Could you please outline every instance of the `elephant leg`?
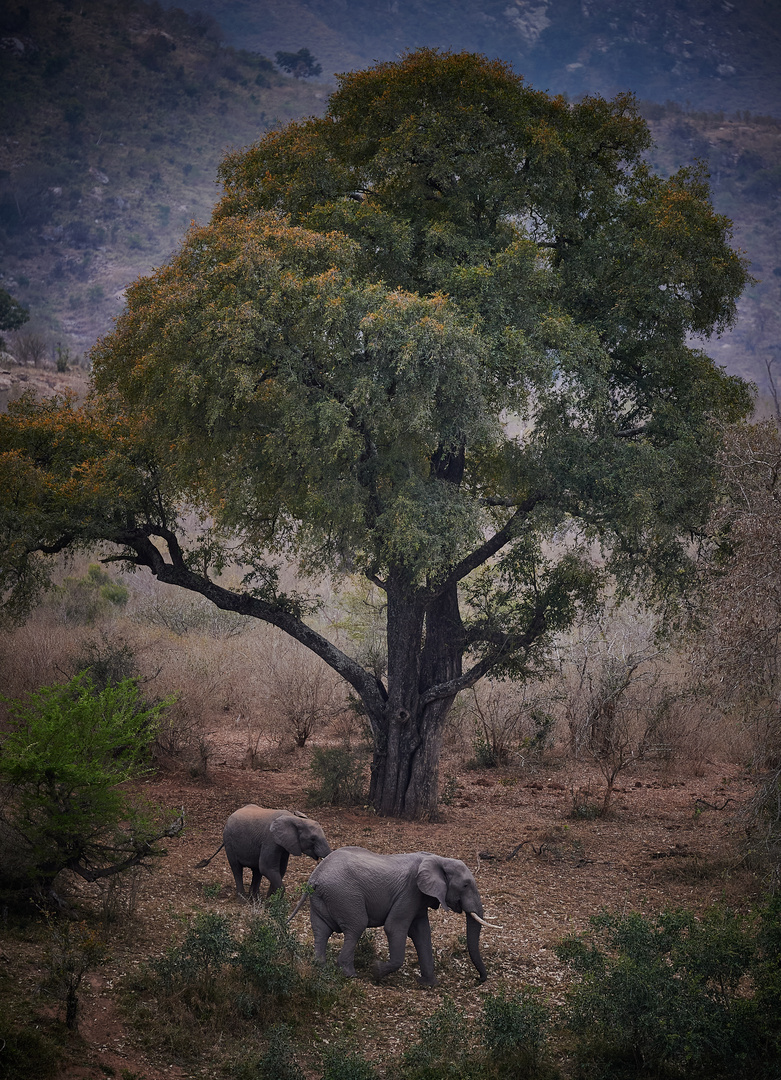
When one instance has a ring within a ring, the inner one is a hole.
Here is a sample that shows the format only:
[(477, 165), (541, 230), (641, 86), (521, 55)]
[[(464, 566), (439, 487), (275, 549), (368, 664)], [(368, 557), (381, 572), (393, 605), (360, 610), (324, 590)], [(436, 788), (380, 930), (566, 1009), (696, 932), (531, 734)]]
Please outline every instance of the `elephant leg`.
[(234, 862), (230, 862), (230, 867), (234, 877), (237, 894), (243, 897), (245, 896), (243, 877), (243, 867), (241, 864)]
[(269, 887), (267, 895), (269, 897), (278, 891), (283, 890), (283, 883), (282, 876), (277, 868), (268, 868), (263, 871), (269, 881)]
[(331, 928), (322, 916), (310, 905), (310, 921), (314, 939), (314, 945), (315, 959), (322, 964), (326, 959), (326, 949), (328, 941), (332, 933)]
[(389, 954), (389, 960), (384, 963), (377, 962), (373, 967), (373, 974), (377, 980), (381, 979), (392, 972), (398, 970), (403, 965), (406, 951), (407, 927), (391, 927), (386, 924), (384, 928), (388, 942)]
[(345, 975), (349, 977), (355, 977), (356, 973), (354, 965), (354, 955), (358, 942), (366, 928), (365, 924), (361, 926), (349, 928), (344, 930), (344, 942), (337, 961), (338, 965)]
[(409, 929), (409, 936), (413, 942), (418, 956), (420, 971), (420, 983), (429, 986), (436, 986), (438, 981), (434, 974), (433, 954), (430, 925), (427, 913), (414, 919)]
[(251, 868), (252, 878), (250, 889), (250, 897), (254, 900), (258, 900), (262, 875), (258, 868), (253, 867)]

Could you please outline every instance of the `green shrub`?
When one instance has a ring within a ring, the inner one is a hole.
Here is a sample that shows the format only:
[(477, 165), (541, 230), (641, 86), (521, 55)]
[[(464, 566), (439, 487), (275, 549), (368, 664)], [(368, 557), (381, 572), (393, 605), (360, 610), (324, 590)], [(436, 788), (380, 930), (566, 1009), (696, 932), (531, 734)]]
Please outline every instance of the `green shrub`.
[(458, 1008), (450, 998), (446, 997), (442, 1004), (421, 1026), (419, 1040), (403, 1054), (399, 1068), (400, 1076), (405, 1080), (436, 1080), (450, 1076), (456, 1080), (466, 1080), (481, 1075), (480, 1066), (471, 1056), (470, 1035), (470, 1025), (464, 1012)]
[(227, 917), (212, 913), (202, 913), (197, 915), (193, 923), (188, 929), (181, 945), (169, 948), (164, 957), (152, 963), (152, 968), (159, 979), (163, 990), (169, 993), (177, 992), (186, 996), (195, 993), (207, 999), (213, 997), (215, 984), (225, 965), (229, 963), (236, 947)]
[(0, 780), (7, 793), (0, 811), (0, 833), (15, 834), (25, 851), (24, 870), (17, 860), (15, 873), (22, 880), (3, 882), (9, 888), (49, 887), (61, 871), (67, 868), (89, 881), (127, 870), (163, 853), (157, 842), (180, 831), (183, 823), (167, 824), (159, 814), (145, 809), (119, 785), (150, 770), (150, 752), (161, 714), (170, 700), (147, 709), (140, 701), (137, 684), (131, 679), (98, 691), (84, 672), (65, 684), (41, 688), (22, 701), (9, 701), (10, 724), (0, 736)]
[(270, 1029), (267, 1035), (268, 1043), (266, 1051), (258, 1061), (256, 1068), (253, 1073), (253, 1080), (305, 1080), (305, 1075), (295, 1060), (290, 1028), (285, 1024), (280, 1024)]
[(87, 574), (81, 578), (68, 577), (63, 581), (63, 585), (55, 593), (66, 621), (81, 624), (91, 624), (114, 609), (124, 607), (127, 603), (130, 593), (125, 586), (115, 581), (97, 563), (89, 566)]
[(56, 1043), (36, 1026), (29, 1024), (17, 1027), (5, 1021), (0, 1032), (2, 1043), (2, 1061), (0, 1065), (0, 1076), (5, 1080), (46, 1080), (57, 1075), (62, 1054)]
[(367, 795), (366, 791), (364, 755), (346, 747), (337, 747), (327, 748), (315, 747), (310, 767), (312, 772), (320, 781), (318, 786), (307, 789), (307, 803), (311, 806), (329, 805), (342, 806), (350, 806), (365, 802)]
[(372, 1065), (359, 1055), (340, 1045), (334, 1045), (327, 1048), (323, 1055), (323, 1068), (321, 1080), (379, 1080), (379, 1074)]
[(515, 1075), (536, 1075), (546, 1043), (548, 1028), (550, 1024), (550, 1012), (540, 990), (534, 987), (527, 987), (509, 996), (502, 992), (486, 996), (483, 1003), (483, 1016), (482, 1039), (490, 1057), (497, 1063), (513, 1067)]
[(590, 930), (584, 935), (567, 937), (557, 948), (557, 955), (580, 975), (580, 979), (568, 992), (570, 1025), (578, 1039), (576, 1054), (583, 1077), (658, 1077), (769, 1077), (778, 1075), (779, 988), (779, 911), (769, 908), (757, 920), (716, 905), (699, 918), (687, 911), (664, 911), (655, 919), (635, 913), (620, 916), (604, 913), (592, 918)]
[(184, 1030), (217, 1031), (229, 1026), (240, 1033), (245, 1023), (253, 1030), (269, 1028), (278, 1018), (293, 1023), (301, 1007), (311, 1011), (312, 1004), (327, 1005), (333, 1000), (336, 977), (332, 967), (310, 964), (307, 950), (290, 931), (287, 923), (288, 903), (281, 892), (270, 897), (259, 913), (253, 915), (243, 936), (234, 935), (227, 917), (213, 913), (201, 913), (194, 919), (181, 944), (171, 947), (162, 958), (152, 963), (144, 982), (137, 989), (137, 995), (153, 992), (156, 1003), (156, 1016), (162, 1020), (168, 1018)]

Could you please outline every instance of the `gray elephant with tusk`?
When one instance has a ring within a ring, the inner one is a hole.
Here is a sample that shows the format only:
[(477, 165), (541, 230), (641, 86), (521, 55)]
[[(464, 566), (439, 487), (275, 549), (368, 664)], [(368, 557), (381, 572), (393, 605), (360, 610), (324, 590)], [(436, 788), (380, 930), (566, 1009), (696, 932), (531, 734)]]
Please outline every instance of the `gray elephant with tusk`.
[(382, 855), (360, 847), (346, 846), (334, 851), (311, 872), (308, 881), (313, 890), (302, 897), (292, 914), (291, 919), (308, 895), (316, 959), (325, 961), (327, 943), (332, 933), (343, 933), (344, 941), (337, 963), (346, 976), (355, 976), (354, 954), (359, 938), (368, 927), (383, 927), (388, 940), (389, 961), (375, 964), (373, 973), (377, 980), (400, 968), (404, 960), (407, 937), (412, 940), (418, 954), (421, 984), (436, 986), (428, 909), (440, 906), (466, 915), (466, 933), (469, 956), (483, 983), (488, 976), (479, 949), (480, 930), (485, 923), (482, 903), (473, 875), (462, 861), (424, 852)]
[(315, 860), (324, 859), (331, 850), (321, 826), (314, 820), (299, 812), (263, 808), (254, 804), (248, 804), (231, 814), (224, 827), (222, 844), (213, 855), (197, 864), (197, 869), (206, 866), (224, 847), (234, 878), (238, 896), (245, 896), (243, 877), (244, 867), (250, 868), (252, 875), (250, 895), (253, 900), (258, 898), (261, 880), (264, 875), (269, 881), (268, 896), (283, 888), (282, 880), (287, 869), (289, 856), (307, 855)]

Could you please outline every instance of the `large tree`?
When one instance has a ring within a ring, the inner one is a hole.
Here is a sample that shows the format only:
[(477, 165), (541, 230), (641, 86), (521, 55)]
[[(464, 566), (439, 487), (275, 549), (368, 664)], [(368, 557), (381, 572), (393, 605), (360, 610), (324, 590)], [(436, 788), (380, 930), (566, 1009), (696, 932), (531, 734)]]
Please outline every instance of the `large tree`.
[[(729, 244), (731, 223), (713, 212), (702, 172), (684, 170), (664, 180), (646, 168), (649, 133), (630, 96), (572, 104), (531, 89), (502, 62), (425, 50), (342, 77), (323, 117), (290, 124), (226, 159), (220, 171), (225, 192), (208, 225), (193, 228), (171, 262), (129, 288), (126, 311), (93, 353), (95, 396), (81, 413), (67, 403), (22, 403), (2, 422), (0, 449), (5, 451), (4, 583), (11, 603), (33, 595), (46, 555), (76, 543), (111, 542), (114, 558), (147, 567), (161, 580), (201, 593), (217, 605), (273, 623), (307, 646), (346, 679), (362, 702), (375, 737), (370, 800), (381, 814), (415, 817), (435, 814), (441, 731), (455, 696), (487, 674), (522, 677), (539, 665), (552, 634), (568, 624), (604, 581), (647, 582), (662, 596), (686, 579), (688, 544), (705, 519), (712, 490), (718, 423), (746, 413), (749, 394), (689, 341), (729, 325), (746, 278), (745, 265)], [(387, 614), (387, 674), (382, 680), (312, 627), (312, 601), (279, 588), (279, 560), (295, 563), (303, 581), (331, 573), (364, 574), (385, 596)], [(218, 573), (229, 560), (247, 570), (241, 589), (227, 589)]]

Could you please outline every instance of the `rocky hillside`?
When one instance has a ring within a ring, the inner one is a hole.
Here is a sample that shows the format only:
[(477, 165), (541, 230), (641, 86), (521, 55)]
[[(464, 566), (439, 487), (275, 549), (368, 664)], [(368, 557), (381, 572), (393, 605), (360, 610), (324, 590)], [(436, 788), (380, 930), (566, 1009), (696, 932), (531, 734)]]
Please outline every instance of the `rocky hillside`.
[[(231, 43), (266, 53), (307, 47), (319, 58), (327, 75), (395, 57), (402, 51), (424, 45), (476, 51), (506, 59), (536, 87), (574, 96), (592, 92), (610, 96), (627, 89), (656, 102), (671, 100), (693, 109), (720, 110), (748, 109), (781, 117), (781, 7), (776, 0), (606, 0), (383, 0), (368, 5), (364, 0), (212, 0), (207, 9), (219, 22)], [(165, 0), (191, 11), (205, 6), (202, 0)]]
[[(444, 5), (407, 0), (367, 7), (352, 0), (251, 0), (214, 0), (209, 15), (130, 0), (47, 0), (46, 4), (10, 6), (0, 13), (0, 90), (5, 108), (0, 146), (0, 284), (31, 309), (32, 319), (22, 332), (49, 357), (84, 354), (122, 308), (126, 284), (165, 260), (193, 220), (205, 221), (217, 196), (216, 168), (227, 148), (248, 144), (274, 124), (321, 111), (333, 82), (283, 76), (269, 58), (279, 49), (309, 48), (326, 73), (365, 64), (422, 42), (480, 50), (509, 59), (537, 85), (573, 92), (631, 89), (647, 96), (642, 105), (657, 141), (651, 164), (663, 174), (701, 158), (709, 162), (715, 207), (735, 221), (735, 243), (745, 251), (757, 281), (742, 302), (737, 330), (706, 347), (723, 365), (768, 389), (768, 372), (781, 365), (781, 125), (769, 113), (777, 101), (776, 4), (749, 0), (739, 8), (696, 0), (655, 7), (643, 0), (630, 7), (613, 0), (539, 0), (515, 5), (453, 1), (443, 28)], [(673, 101), (677, 91), (691, 95), (688, 108)]]
[(227, 148), (248, 144), (270, 126), (321, 108), (325, 92), (277, 72), (270, 59), (226, 46), (215, 20), (132, 0), (49, 0), (5, 9), (0, 16), (0, 93), (4, 107), (0, 142), (0, 284), (29, 308), (33, 317), (22, 333), (42, 335), (52, 350), (58, 340), (73, 353), (85, 351), (121, 309), (125, 285), (167, 258), (193, 219), (205, 221), (216, 198), (215, 171)]
[(663, 174), (699, 160), (708, 163), (714, 208), (734, 221), (733, 242), (748, 258), (754, 281), (740, 301), (737, 326), (721, 338), (705, 342), (705, 350), (731, 372), (755, 382), (763, 398), (762, 409), (772, 406), (769, 397), (773, 385), (781, 395), (781, 217), (778, 212), (781, 195), (781, 122), (770, 117), (755, 116), (746, 111), (731, 113), (686, 112), (674, 105), (658, 106), (646, 102), (642, 107), (657, 143), (649, 158), (654, 169)]

